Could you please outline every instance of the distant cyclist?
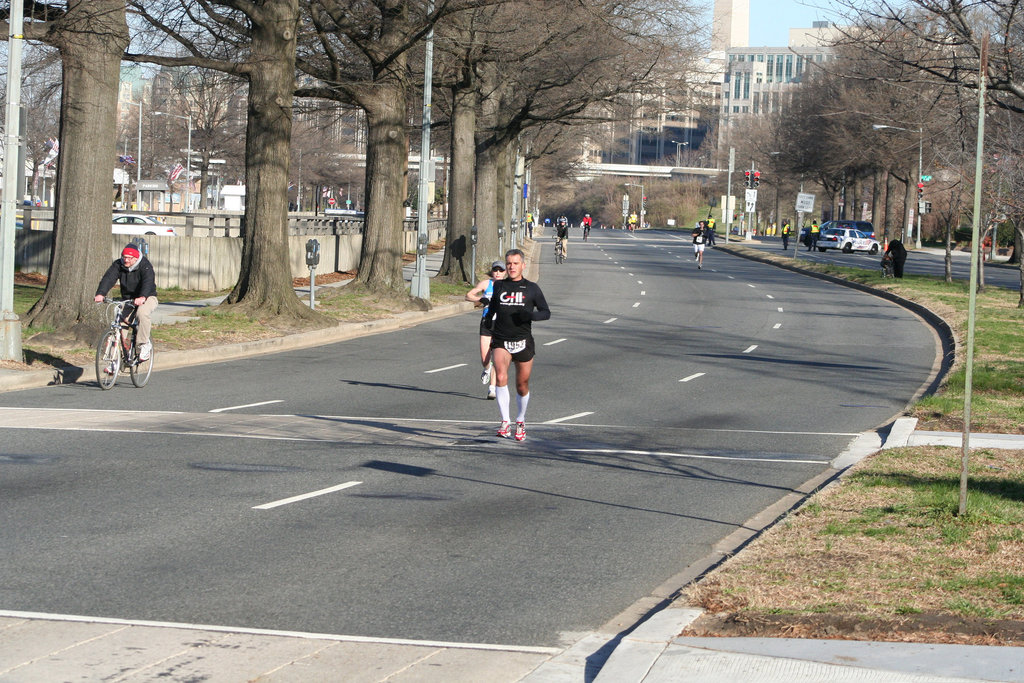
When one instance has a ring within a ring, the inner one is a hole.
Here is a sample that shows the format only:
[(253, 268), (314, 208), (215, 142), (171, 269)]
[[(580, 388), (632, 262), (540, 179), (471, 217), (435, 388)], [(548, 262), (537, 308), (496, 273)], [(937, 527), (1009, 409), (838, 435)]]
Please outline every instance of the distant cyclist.
[(560, 241), (562, 249), (563, 260), (567, 260), (567, 249), (569, 225), (568, 219), (564, 216), (560, 216), (556, 221), (556, 238)]
[(143, 255), (135, 244), (128, 243), (122, 250), (121, 258), (112, 262), (102, 277), (93, 300), (101, 303), (115, 283), (120, 283), (120, 294), (122, 299), (131, 299), (136, 308), (138, 326), (139, 360), (146, 361), (150, 358), (152, 347), (150, 338), (151, 328), (151, 316), (158, 304), (154, 270), (150, 261)]
[(592, 224), (592, 219), (590, 214), (586, 214), (582, 220), (581, 224), (583, 231), (583, 240), (587, 241)]

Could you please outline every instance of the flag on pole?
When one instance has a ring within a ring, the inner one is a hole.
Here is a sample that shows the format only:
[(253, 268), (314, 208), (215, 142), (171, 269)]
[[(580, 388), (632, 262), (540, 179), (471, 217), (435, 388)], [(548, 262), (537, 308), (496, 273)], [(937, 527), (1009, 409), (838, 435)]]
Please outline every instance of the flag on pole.
[(119, 155), (118, 159), (120, 163), (128, 165), (135, 165), (135, 160), (133, 156), (129, 154)]
[(175, 182), (184, 171), (184, 168), (179, 162), (171, 171), (169, 174), (169, 182)]

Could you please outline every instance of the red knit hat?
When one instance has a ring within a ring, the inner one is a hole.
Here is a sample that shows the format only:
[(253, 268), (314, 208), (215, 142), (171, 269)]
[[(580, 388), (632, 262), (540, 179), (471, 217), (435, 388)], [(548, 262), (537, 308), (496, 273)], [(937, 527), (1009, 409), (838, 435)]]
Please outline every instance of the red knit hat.
[(131, 256), (136, 259), (140, 259), (141, 253), (137, 246), (133, 244), (127, 244), (123, 249), (121, 253), (122, 257), (127, 256)]

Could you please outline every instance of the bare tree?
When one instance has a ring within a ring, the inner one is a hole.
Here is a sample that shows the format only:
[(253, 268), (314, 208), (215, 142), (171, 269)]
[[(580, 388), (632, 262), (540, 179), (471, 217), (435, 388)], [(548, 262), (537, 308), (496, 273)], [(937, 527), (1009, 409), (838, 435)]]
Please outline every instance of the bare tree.
[(241, 272), (226, 304), (253, 317), (279, 317), (320, 321), (322, 317), (298, 301), (291, 284), (287, 236), (288, 187), (293, 94), (295, 89), (295, 51), (300, 18), (298, 0), (259, 2), (255, 0), (129, 0), (130, 7), (155, 31), (171, 40), (186, 53), (182, 56), (162, 56), (156, 52), (159, 46), (126, 55), (129, 60), (171, 66), (189, 66), (223, 72), (247, 82), (246, 197)]

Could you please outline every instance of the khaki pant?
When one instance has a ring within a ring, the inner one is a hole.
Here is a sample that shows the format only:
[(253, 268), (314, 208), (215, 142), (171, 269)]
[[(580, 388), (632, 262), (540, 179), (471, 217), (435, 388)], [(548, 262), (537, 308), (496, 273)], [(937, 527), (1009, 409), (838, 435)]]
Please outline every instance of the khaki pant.
[(149, 343), (152, 324), (151, 316), (158, 304), (158, 300), (156, 296), (150, 296), (142, 305), (137, 307), (138, 331), (138, 344)]

